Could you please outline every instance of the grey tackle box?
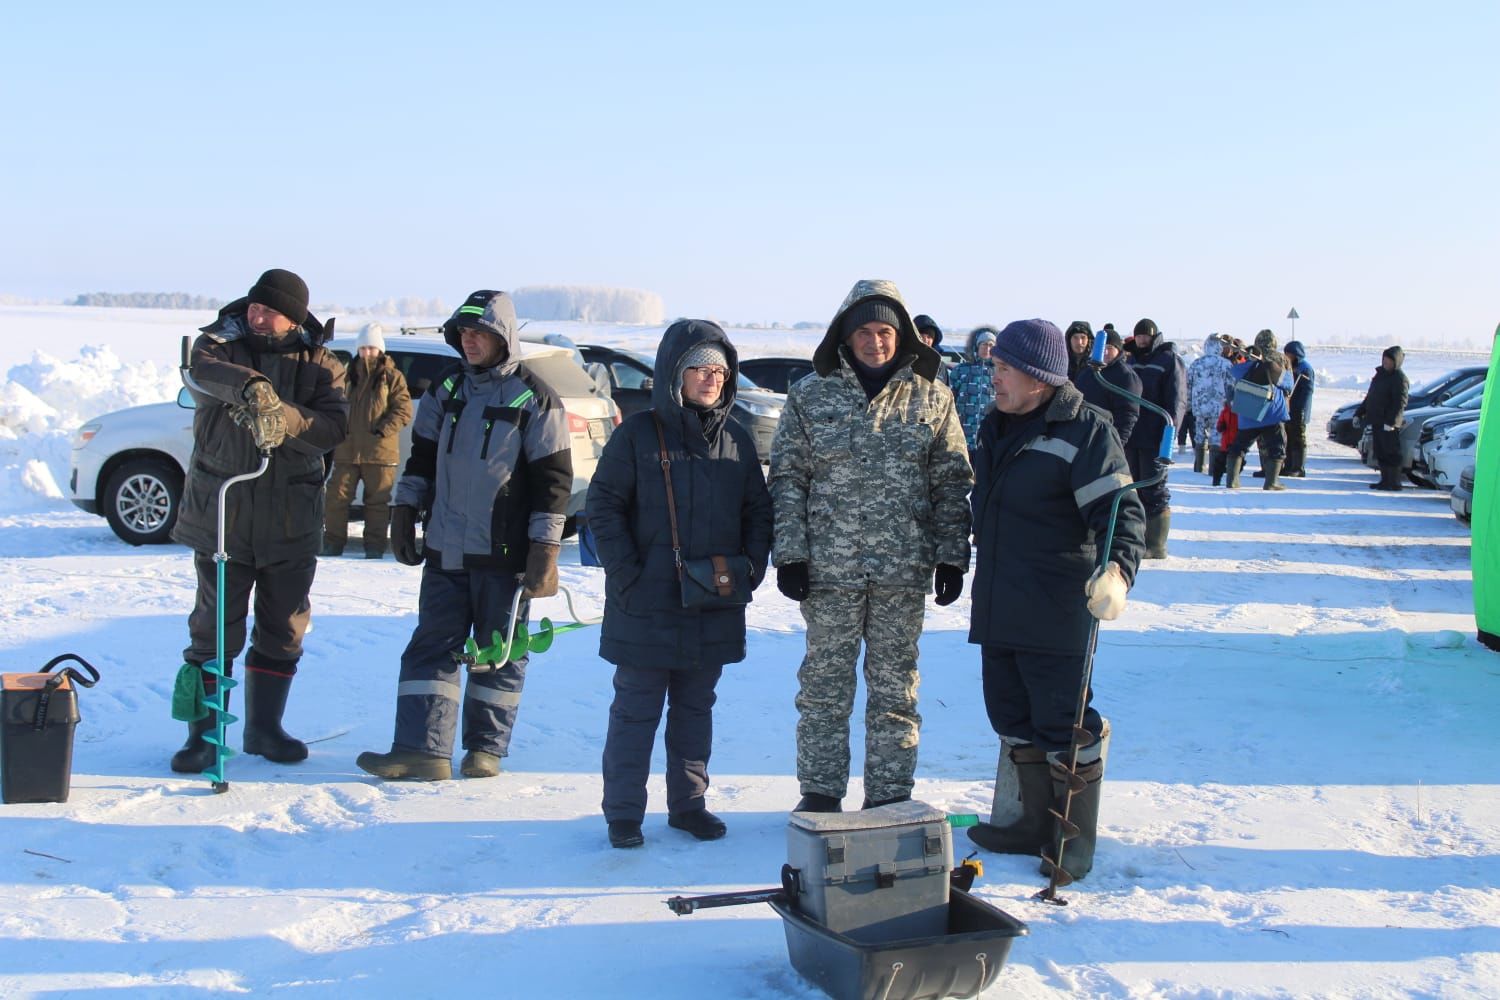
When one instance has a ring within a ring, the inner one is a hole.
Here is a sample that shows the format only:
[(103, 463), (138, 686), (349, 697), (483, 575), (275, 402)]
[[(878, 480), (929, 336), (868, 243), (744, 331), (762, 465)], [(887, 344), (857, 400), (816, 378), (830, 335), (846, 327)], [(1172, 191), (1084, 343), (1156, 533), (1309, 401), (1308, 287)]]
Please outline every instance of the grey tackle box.
[(922, 802), (908, 801), (850, 813), (792, 812), (788, 828), (788, 865), (797, 872), (795, 905), (801, 913), (820, 925), (857, 941), (880, 942), (945, 934), (947, 926), (952, 852), (950, 827), (945, 813)]

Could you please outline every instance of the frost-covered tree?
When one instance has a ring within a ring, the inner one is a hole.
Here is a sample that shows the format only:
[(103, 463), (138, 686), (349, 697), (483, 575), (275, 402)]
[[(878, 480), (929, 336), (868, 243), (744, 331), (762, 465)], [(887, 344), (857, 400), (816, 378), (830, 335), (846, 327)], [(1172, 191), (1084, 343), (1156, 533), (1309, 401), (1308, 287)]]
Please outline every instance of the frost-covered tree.
[(534, 320), (573, 320), (587, 322), (611, 322), (644, 325), (654, 325), (662, 323), (665, 312), (662, 298), (655, 293), (641, 290), (595, 286), (529, 286), (515, 289), (512, 295), (519, 316)]

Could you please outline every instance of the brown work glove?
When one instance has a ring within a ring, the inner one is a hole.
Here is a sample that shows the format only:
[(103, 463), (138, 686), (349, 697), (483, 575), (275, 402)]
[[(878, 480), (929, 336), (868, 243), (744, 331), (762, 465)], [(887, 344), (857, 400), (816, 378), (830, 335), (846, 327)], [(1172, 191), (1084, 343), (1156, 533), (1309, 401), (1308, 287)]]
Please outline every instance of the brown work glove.
[(524, 598), (547, 597), (556, 595), (558, 591), (558, 579), (557, 562), (560, 549), (560, 544), (531, 541), (522, 583)]
[(286, 429), (283, 411), (278, 403), (275, 408), (259, 414), (248, 405), (230, 406), (230, 415), (233, 422), (247, 430), (251, 433), (258, 451), (268, 454), (284, 442), (286, 435)]

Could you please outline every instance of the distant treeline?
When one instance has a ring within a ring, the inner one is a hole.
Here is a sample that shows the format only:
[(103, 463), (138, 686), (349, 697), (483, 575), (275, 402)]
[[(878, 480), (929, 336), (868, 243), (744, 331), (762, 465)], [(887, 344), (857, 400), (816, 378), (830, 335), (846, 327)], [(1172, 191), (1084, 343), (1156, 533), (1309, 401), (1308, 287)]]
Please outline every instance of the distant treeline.
[(225, 304), (224, 300), (211, 297), (178, 292), (174, 293), (147, 292), (117, 293), (96, 292), (78, 295), (64, 304), (74, 306), (144, 308), (202, 310), (216, 310)]

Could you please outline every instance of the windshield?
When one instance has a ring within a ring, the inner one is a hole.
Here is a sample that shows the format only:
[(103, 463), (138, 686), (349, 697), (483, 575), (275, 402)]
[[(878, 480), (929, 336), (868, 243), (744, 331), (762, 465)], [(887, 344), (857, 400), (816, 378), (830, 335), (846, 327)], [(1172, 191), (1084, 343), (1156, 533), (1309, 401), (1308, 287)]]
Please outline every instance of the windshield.
[(1471, 408), (1478, 405), (1482, 400), (1485, 383), (1481, 382), (1461, 392), (1439, 405), (1456, 408)]

